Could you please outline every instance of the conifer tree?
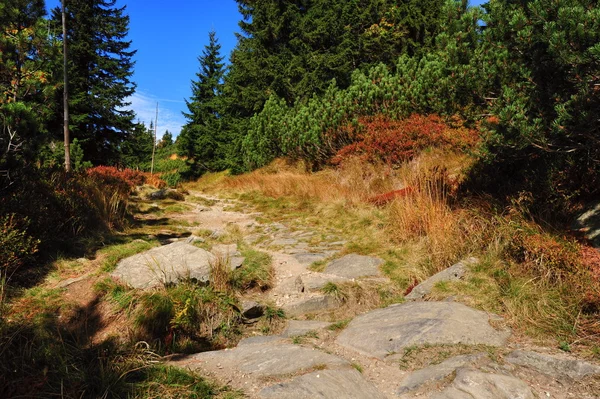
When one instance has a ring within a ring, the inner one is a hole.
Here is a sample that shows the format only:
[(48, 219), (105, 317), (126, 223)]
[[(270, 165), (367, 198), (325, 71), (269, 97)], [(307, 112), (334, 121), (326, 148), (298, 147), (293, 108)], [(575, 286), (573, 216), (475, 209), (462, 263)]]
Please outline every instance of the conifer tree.
[[(116, 7), (116, 0), (68, 0), (67, 5), (67, 34), (69, 42), (69, 74), (71, 133), (81, 143), (86, 159), (96, 164), (112, 164), (119, 160), (120, 147), (134, 127), (134, 112), (124, 109), (129, 103), (125, 100), (134, 93), (135, 85), (130, 79), (133, 73), (134, 62), (131, 60), (136, 51), (130, 50), (131, 42), (125, 40), (128, 32), (129, 18), (125, 13), (125, 7)], [(55, 9), (52, 16), (56, 26), (60, 26), (60, 11)]]
[(221, 47), (213, 30), (209, 34), (209, 41), (198, 60), (200, 64), (200, 70), (196, 75), (197, 79), (191, 82), (192, 96), (185, 102), (189, 111), (183, 113), (187, 120), (178, 139), (178, 145), (180, 154), (187, 157), (192, 162), (194, 173), (200, 173), (204, 171), (217, 170), (225, 157), (224, 151), (227, 143), (222, 134), (221, 111), (221, 103), (222, 81), (225, 72), (223, 58), (220, 54)]

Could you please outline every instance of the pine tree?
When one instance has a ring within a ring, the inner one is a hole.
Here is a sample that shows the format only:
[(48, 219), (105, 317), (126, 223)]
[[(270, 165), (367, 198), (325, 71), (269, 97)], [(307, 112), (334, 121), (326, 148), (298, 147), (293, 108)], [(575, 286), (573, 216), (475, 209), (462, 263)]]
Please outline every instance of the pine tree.
[[(131, 42), (125, 40), (128, 30), (129, 18), (125, 13), (125, 7), (115, 7), (116, 0), (69, 0), (67, 4), (67, 32), (69, 43), (69, 76), (71, 128), (72, 136), (79, 139), (87, 159), (96, 164), (110, 164), (118, 162), (120, 147), (134, 127), (134, 112), (123, 109), (130, 104), (125, 100), (134, 93), (135, 85), (130, 79), (133, 73), (133, 56), (136, 52), (130, 50)], [(53, 19), (57, 27), (60, 20), (60, 11), (56, 8), (53, 12)]]
[(192, 81), (191, 85), (192, 93), (190, 100), (186, 100), (188, 111), (183, 113), (187, 120), (178, 139), (178, 145), (180, 154), (187, 157), (193, 164), (194, 173), (200, 173), (204, 171), (218, 170), (225, 156), (225, 148), (228, 144), (222, 135), (221, 104), (222, 81), (225, 72), (223, 58), (220, 54), (221, 47), (213, 30), (209, 34), (209, 41), (198, 60), (200, 64), (200, 71), (196, 74), (197, 80)]

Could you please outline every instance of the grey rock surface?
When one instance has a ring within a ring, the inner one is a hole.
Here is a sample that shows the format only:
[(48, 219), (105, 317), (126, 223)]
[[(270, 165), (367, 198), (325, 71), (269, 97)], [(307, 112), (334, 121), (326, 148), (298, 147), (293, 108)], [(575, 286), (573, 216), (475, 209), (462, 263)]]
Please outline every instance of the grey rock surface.
[(528, 385), (523, 381), (511, 376), (506, 375), (485, 373), (464, 368), (462, 368), (457, 371), (456, 377), (450, 386), (443, 391), (432, 395), (429, 399), (532, 399), (536, 399)]
[(184, 242), (179, 241), (149, 250), (142, 253), (121, 260), (111, 275), (136, 289), (147, 289), (166, 284), (176, 283), (184, 279), (190, 279), (206, 283), (210, 279), (211, 265), (217, 260), (214, 255), (200, 248)]
[(357, 371), (353, 369), (342, 369), (340, 370), (320, 370), (296, 378), (289, 382), (277, 384), (263, 389), (259, 394), (259, 398), (270, 399), (371, 399), (385, 399), (385, 396), (381, 393)]
[(528, 367), (536, 370), (541, 373), (555, 378), (568, 377), (578, 380), (588, 376), (600, 375), (600, 367), (596, 365), (583, 361), (562, 356), (560, 357), (528, 351), (517, 350), (510, 353), (506, 358), (507, 361), (516, 365)]
[(204, 238), (193, 235), (191, 235), (184, 241), (189, 244), (198, 243), (204, 243), (206, 240)]
[(292, 246), (297, 244), (299, 242), (295, 239), (291, 238), (277, 238), (270, 242), (271, 247), (272, 246)]
[(89, 273), (87, 273), (83, 275), (78, 277), (66, 279), (58, 283), (55, 288), (66, 288), (71, 285), (77, 283), (86, 279), (89, 278)]
[(329, 275), (320, 273), (314, 273), (312, 274), (302, 275), (297, 278), (295, 282), (295, 287), (298, 292), (311, 292), (320, 291), (323, 287), (329, 283), (339, 284), (351, 281), (349, 279), (333, 275)]
[(306, 298), (301, 300), (284, 305), (283, 308), (287, 316), (297, 316), (309, 313), (312, 313), (336, 307), (339, 305), (336, 300), (332, 297), (327, 295), (320, 295), (312, 297)]
[(184, 200), (184, 195), (175, 190), (171, 189), (161, 189), (147, 194), (147, 198), (151, 200), (156, 200), (171, 199), (175, 200), (180, 201)]
[(264, 312), (265, 307), (261, 304), (255, 301), (243, 301), (241, 305), (242, 305), (241, 309), (241, 313), (244, 318), (251, 319), (257, 318), (262, 316)]
[(280, 342), (284, 340), (284, 338), (283, 337), (274, 335), (275, 336), (256, 336), (243, 339), (239, 342), (237, 346), (253, 345), (260, 344), (265, 344), (269, 343)]
[(427, 367), (423, 369), (415, 371), (406, 376), (402, 381), (397, 392), (399, 394), (404, 394), (417, 389), (426, 384), (436, 381), (442, 380), (453, 373), (456, 370), (468, 364), (471, 364), (486, 358), (485, 353), (476, 353), (478, 354), (456, 356), (448, 359), (439, 364)]
[(457, 281), (463, 278), (465, 273), (470, 265), (476, 264), (479, 261), (475, 258), (468, 258), (432, 276), (415, 287), (413, 289), (409, 294), (405, 296), (405, 299), (410, 300), (415, 300), (422, 299), (425, 295), (429, 294), (436, 284), (443, 281)]
[(380, 276), (381, 274), (379, 267), (383, 262), (383, 260), (379, 258), (354, 254), (350, 254), (329, 263), (325, 268), (324, 273), (331, 274), (350, 279), (363, 277)]
[(338, 337), (336, 342), (341, 345), (367, 355), (377, 357), (382, 359), (391, 354), (401, 352), (406, 346), (429, 344), (481, 344), (493, 346), (503, 346), (510, 335), (510, 331), (499, 331), (493, 328), (489, 323), (490, 318), (487, 313), (453, 302), (410, 302), (372, 311), (355, 318)]
[(587, 239), (591, 242), (593, 246), (600, 249), (600, 201), (598, 203), (591, 205), (581, 214), (577, 218), (573, 224), (573, 228), (582, 232)]
[(328, 256), (327, 254), (321, 253), (309, 253), (303, 250), (299, 253), (297, 253), (293, 255), (300, 264), (304, 266), (309, 266), (315, 262), (321, 261), (327, 258)]
[(247, 344), (228, 350), (205, 352), (189, 356), (175, 363), (176, 365), (187, 367), (193, 370), (208, 366), (214, 368), (226, 368), (246, 374), (251, 374), (257, 377), (272, 377), (295, 373), (315, 367), (332, 367), (349, 366), (348, 362), (342, 359), (311, 348), (280, 342), (270, 342), (264, 343)]
[(217, 244), (212, 247), (210, 252), (220, 259), (226, 262), (229, 266), (231, 270), (235, 270), (241, 267), (245, 259), (241, 254), (238, 248), (237, 244)]
[(290, 320), (286, 328), (281, 335), (284, 337), (291, 337), (304, 335), (312, 331), (316, 331), (328, 327), (332, 323), (319, 321), (309, 320), (304, 320), (300, 321), (296, 320)]

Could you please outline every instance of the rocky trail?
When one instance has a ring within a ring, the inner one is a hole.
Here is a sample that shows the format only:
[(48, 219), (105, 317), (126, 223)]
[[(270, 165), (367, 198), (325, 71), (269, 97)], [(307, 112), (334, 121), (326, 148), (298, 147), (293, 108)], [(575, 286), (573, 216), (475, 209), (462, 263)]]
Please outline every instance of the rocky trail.
[(148, 289), (188, 277), (202, 283), (211, 279), (211, 266), (222, 261), (232, 270), (245, 267), (245, 260), (236, 243), (213, 243), (233, 231), (246, 245), (271, 255), (273, 262), (272, 286), (268, 291), (256, 292), (244, 299), (242, 312), (250, 320), (263, 312), (265, 304), (272, 304), (283, 309), (287, 317), (285, 329), (280, 334), (246, 337), (235, 348), (173, 357), (168, 361), (173, 365), (192, 370), (242, 391), (249, 398), (429, 398), (433, 399), (514, 398), (600, 398), (600, 366), (576, 359), (553, 348), (536, 347), (506, 327), (501, 317), (468, 307), (449, 298), (445, 301), (427, 301), (427, 294), (437, 282), (462, 278), (478, 259), (467, 259), (421, 283), (405, 298), (406, 302), (372, 310), (343, 319), (335, 319), (335, 310), (342, 305), (334, 293), (323, 288), (348, 283), (371, 286), (383, 286), (390, 283), (380, 270), (383, 259), (348, 252), (342, 237), (314, 231), (295, 222), (293, 227), (283, 223), (261, 222), (261, 215), (253, 212), (240, 203), (192, 192), (186, 202), (191, 209), (168, 216), (176, 221), (193, 225), (207, 232), (207, 236), (172, 237), (158, 247), (122, 260), (111, 274), (113, 278), (138, 289)]

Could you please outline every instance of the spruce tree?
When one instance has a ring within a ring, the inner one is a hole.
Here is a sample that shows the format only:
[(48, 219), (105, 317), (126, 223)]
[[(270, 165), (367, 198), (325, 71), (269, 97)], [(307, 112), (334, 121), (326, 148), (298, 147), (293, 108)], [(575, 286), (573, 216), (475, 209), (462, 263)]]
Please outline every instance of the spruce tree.
[[(133, 73), (134, 62), (131, 60), (136, 51), (130, 50), (131, 42), (125, 40), (128, 32), (129, 18), (125, 13), (125, 7), (116, 7), (116, 0), (68, 0), (67, 5), (67, 34), (69, 42), (69, 76), (71, 128), (72, 136), (79, 139), (87, 159), (96, 164), (112, 164), (118, 162), (120, 155), (120, 147), (134, 128), (134, 112), (123, 109), (130, 104), (125, 100), (134, 93), (135, 85), (130, 79)], [(54, 9), (53, 14), (54, 25), (59, 26), (60, 16), (59, 9)]]
[(188, 111), (183, 113), (187, 120), (178, 139), (179, 154), (188, 157), (193, 166), (193, 170), (195, 174), (206, 171), (219, 170), (225, 156), (225, 148), (228, 144), (222, 134), (221, 111), (221, 103), (222, 81), (225, 72), (223, 58), (220, 54), (221, 47), (213, 30), (209, 34), (209, 41), (198, 60), (200, 64), (200, 71), (196, 74), (197, 80), (193, 80), (191, 84), (192, 94), (190, 100), (186, 100)]

